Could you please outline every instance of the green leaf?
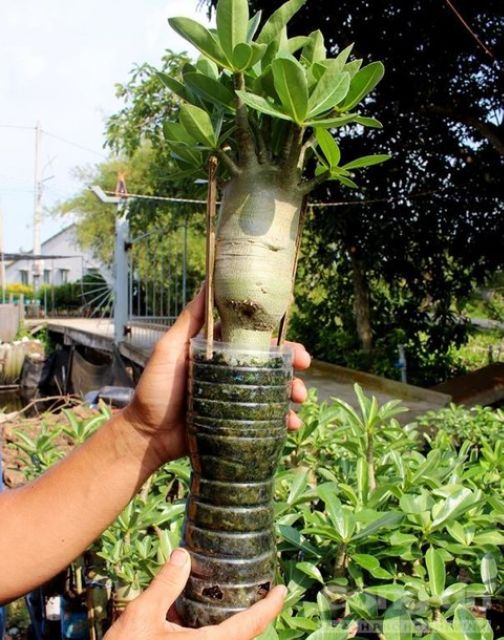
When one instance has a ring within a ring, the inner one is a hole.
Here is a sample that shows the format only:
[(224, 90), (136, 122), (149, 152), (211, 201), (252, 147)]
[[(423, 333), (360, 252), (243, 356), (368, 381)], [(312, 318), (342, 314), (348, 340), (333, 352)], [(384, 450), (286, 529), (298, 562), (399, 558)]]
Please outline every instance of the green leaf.
[(262, 15), (262, 11), (260, 10), (250, 19), (247, 28), (247, 42), (251, 42), (253, 39), (256, 33), (261, 20)]
[(446, 575), (445, 565), (442, 554), (431, 546), (427, 551), (425, 557), (431, 595), (439, 597), (445, 589)]
[(381, 122), (374, 118), (357, 115), (354, 119), (355, 122), (363, 126), (373, 128), (384, 128)]
[(236, 91), (237, 95), (241, 98), (244, 103), (251, 108), (267, 115), (284, 120), (292, 121), (291, 117), (283, 112), (280, 108), (274, 105), (261, 96), (243, 91)]
[(409, 494), (405, 494), (400, 498), (399, 505), (403, 512), (409, 514), (420, 514), (430, 510), (431, 500), (427, 493), (423, 493), (419, 495)]
[(324, 42), (324, 36), (320, 30), (316, 30), (309, 34), (307, 43), (304, 46), (301, 55), (301, 60), (309, 65), (319, 62), (326, 59), (326, 48)]
[(350, 78), (348, 73), (340, 72), (333, 72), (332, 68), (327, 69), (318, 82), (309, 99), (308, 106), (310, 119), (315, 117), (326, 111), (330, 111), (345, 98), (349, 90), (350, 84)]
[(356, 59), (344, 65), (343, 70), (349, 73), (352, 80), (354, 78), (357, 73), (360, 69), (362, 65), (363, 60), (361, 59)]
[(365, 588), (366, 592), (370, 593), (377, 596), (393, 602), (397, 601), (404, 597), (407, 593), (406, 589), (402, 585), (393, 583), (395, 584), (390, 584), (378, 585)]
[(321, 584), (325, 584), (324, 579), (320, 571), (316, 565), (309, 562), (296, 562), (296, 568), (315, 580), (321, 583)]
[(496, 530), (492, 531), (488, 531), (475, 535), (473, 540), (475, 544), (480, 545), (492, 545), (497, 546), (504, 545), (504, 534)]
[(481, 561), (480, 570), (481, 578), (486, 590), (489, 594), (493, 594), (496, 590), (499, 584), (497, 563), (494, 556), (488, 553), (483, 556)]
[(307, 471), (303, 473), (296, 473), (294, 476), (288, 498), (287, 499), (287, 504), (291, 506), (295, 504), (297, 500), (307, 487), (307, 484), (309, 472)]
[(180, 35), (194, 46), (202, 53), (218, 64), (225, 67), (229, 66), (221, 46), (217, 42), (210, 31), (205, 27), (196, 21), (185, 17), (174, 17), (168, 19), (170, 26)]
[(352, 554), (351, 559), (361, 566), (363, 568), (369, 571), (379, 568), (380, 564), (376, 557), (368, 554)]
[(204, 110), (192, 105), (184, 104), (180, 110), (180, 122), (191, 136), (200, 143), (211, 148), (215, 148), (217, 144), (216, 138), (211, 120), (209, 114)]
[(342, 70), (345, 66), (354, 46), (353, 42), (340, 52), (334, 59), (334, 64), (338, 66)]
[(307, 542), (302, 539), (300, 532), (296, 529), (292, 527), (284, 525), (279, 525), (278, 530), (282, 538), (287, 541), (287, 542), (311, 555), (318, 557), (321, 555), (314, 546)]
[(193, 147), (187, 145), (170, 143), (170, 148), (172, 153), (174, 157), (180, 159), (185, 163), (193, 167), (197, 167), (201, 166), (202, 159), (201, 154), (198, 150)]
[(385, 162), (391, 158), (391, 156), (387, 154), (372, 154), (374, 155), (363, 156), (352, 161), (342, 166), (343, 169), (350, 170), (358, 168), (370, 166)]
[(306, 0), (289, 0), (272, 14), (265, 24), (256, 40), (259, 43), (264, 43), (268, 44), (276, 38), (294, 15), (298, 12), (301, 7), (305, 4)]
[(386, 527), (393, 526), (397, 524), (402, 520), (403, 516), (402, 514), (397, 512), (391, 511), (392, 512), (386, 513), (369, 524), (369, 525), (352, 537), (354, 541), (367, 537), (371, 535), (380, 529)]
[(254, 67), (258, 61), (262, 59), (267, 49), (267, 45), (263, 44), (251, 43), (252, 49), (252, 58), (249, 64), (249, 67)]
[(329, 167), (338, 166), (341, 157), (341, 153), (339, 147), (331, 134), (327, 130), (320, 128), (316, 128), (316, 139), (327, 161)]
[(346, 186), (353, 189), (357, 189), (359, 188), (357, 184), (352, 180), (351, 179), (344, 176), (335, 174), (331, 174), (331, 180), (337, 180), (339, 181)]
[(325, 626), (319, 629), (307, 636), (306, 640), (346, 640), (348, 636), (348, 630), (342, 629), (343, 628)]
[(218, 38), (223, 51), (230, 63), (234, 64), (234, 51), (236, 46), (241, 43), (245, 43), (247, 39), (247, 33), (249, 18), (249, 9), (247, 0), (219, 0), (217, 4), (216, 15), (216, 22)]
[(455, 519), (463, 513), (471, 508), (479, 500), (478, 496), (465, 486), (455, 491), (440, 503), (435, 505), (432, 510), (433, 521), (432, 522), (432, 528), (438, 528), (451, 519)]
[(396, 603), (387, 609), (384, 615), (383, 626), (383, 632), (384, 640), (411, 640), (413, 636), (414, 627), (410, 616), (405, 607), (400, 604)]
[(317, 493), (324, 503), (331, 522), (343, 542), (348, 542), (352, 537), (355, 527), (354, 517), (352, 513), (344, 509), (339, 499), (335, 494), (335, 487), (333, 483), (324, 483), (317, 488)]
[(191, 72), (184, 75), (185, 82), (204, 100), (220, 106), (231, 112), (235, 112), (235, 96), (227, 87), (220, 82), (212, 78), (200, 73)]
[(292, 55), (304, 46), (309, 39), (305, 36), (298, 36), (293, 38), (288, 39), (285, 45), (282, 49), (283, 52), (284, 50), (287, 54)]
[(335, 128), (339, 127), (344, 126), (354, 121), (354, 114), (348, 114), (348, 115), (332, 117), (330, 118), (312, 119), (306, 120), (304, 124), (306, 126), (329, 128)]
[(365, 593), (355, 593), (347, 599), (347, 603), (352, 611), (361, 617), (366, 620), (376, 620), (377, 614), (378, 616), (376, 599)]
[(188, 145), (194, 145), (196, 141), (194, 137), (179, 123), (166, 121), (163, 126), (164, 137), (167, 142), (172, 143), (180, 143)]
[[(204, 75), (218, 81), (219, 73), (218, 66), (214, 62), (203, 56), (200, 56), (195, 65), (197, 70)], [(184, 76), (185, 79), (185, 73)]]
[(184, 86), (184, 85), (167, 74), (162, 72), (157, 72), (157, 75), (163, 84), (174, 93), (184, 100), (190, 102), (190, 99)]
[(232, 59), (232, 64), (235, 70), (242, 71), (248, 68), (251, 64), (253, 56), (253, 50), (251, 45), (243, 42), (237, 44), (233, 51), (231, 61)]
[(470, 612), (470, 611), (460, 604), (455, 611), (453, 622), (453, 627), (458, 636), (463, 638), (466, 640), (479, 640), (481, 637), (481, 632), (476, 619)]
[(331, 606), (329, 601), (325, 595), (320, 591), (317, 595), (317, 602), (320, 620), (323, 627), (332, 625), (332, 617)]
[(293, 58), (278, 58), (272, 62), (272, 66), (275, 88), (279, 96), (285, 111), (290, 114), (293, 120), (297, 123), (301, 125), (306, 117), (308, 106), (308, 92), (305, 71), (301, 64)]
[(384, 73), (384, 65), (380, 62), (373, 62), (357, 72), (351, 82), (349, 91), (343, 104), (339, 106), (339, 111), (347, 111), (351, 109), (361, 101), (364, 97), (370, 93), (383, 77)]
[(256, 640), (278, 640), (278, 635), (275, 629), (275, 628), (274, 624), (270, 624), (265, 631), (258, 636), (257, 635)]

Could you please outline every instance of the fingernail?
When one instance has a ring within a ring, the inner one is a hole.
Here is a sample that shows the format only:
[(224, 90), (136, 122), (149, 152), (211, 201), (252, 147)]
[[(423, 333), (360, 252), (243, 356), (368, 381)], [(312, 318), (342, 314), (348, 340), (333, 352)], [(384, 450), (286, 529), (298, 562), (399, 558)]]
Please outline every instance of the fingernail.
[(288, 590), (286, 586), (284, 585), (278, 585), (276, 588), (276, 589), (280, 594), (284, 599), (287, 596)]
[(178, 548), (173, 551), (170, 557), (170, 564), (177, 567), (182, 567), (187, 562), (188, 558), (188, 554), (185, 550)]

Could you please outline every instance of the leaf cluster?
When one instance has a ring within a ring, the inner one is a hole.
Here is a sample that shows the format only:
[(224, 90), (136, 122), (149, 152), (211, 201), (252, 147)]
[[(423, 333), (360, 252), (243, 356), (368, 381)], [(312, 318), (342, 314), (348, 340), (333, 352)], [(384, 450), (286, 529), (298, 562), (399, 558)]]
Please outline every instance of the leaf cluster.
[[(164, 125), (164, 137), (183, 176), (200, 172), (209, 153), (218, 155), (231, 176), (260, 163), (281, 167), (288, 178), (306, 192), (325, 180), (337, 180), (350, 187), (356, 186), (352, 179), (353, 170), (382, 162), (389, 157), (384, 154), (368, 155), (342, 164), (340, 148), (330, 131), (353, 124), (369, 127), (382, 127), (378, 121), (360, 114), (356, 109), (383, 77), (383, 66), (379, 61), (362, 66), (362, 59), (350, 60), (351, 45), (334, 58), (328, 57), (322, 33), (317, 29), (308, 35), (288, 38), (287, 24), (306, 0), (290, 0), (281, 6), (264, 22), (261, 11), (251, 17), (247, 0), (219, 0), (216, 13), (217, 29), (209, 29), (190, 18), (169, 18), (171, 27), (203, 54), (196, 63), (184, 65), (181, 76), (162, 72), (157, 75), (170, 91), (183, 101), (176, 122), (168, 118)], [(303, 179), (305, 165), (311, 156), (315, 160), (313, 181)]]

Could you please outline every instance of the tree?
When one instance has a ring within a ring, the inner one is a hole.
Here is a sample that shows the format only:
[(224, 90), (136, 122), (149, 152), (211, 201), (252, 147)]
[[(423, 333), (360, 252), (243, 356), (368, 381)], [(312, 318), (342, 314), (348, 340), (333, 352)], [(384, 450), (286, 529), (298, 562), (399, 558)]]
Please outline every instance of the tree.
[[(426, 364), (431, 367), (433, 352), (447, 365), (450, 345), (463, 339), (463, 328), (453, 313), (455, 302), (502, 264), (503, 257), (497, 240), (504, 230), (502, 195), (502, 75), (503, 25), (496, 2), (488, 0), (479, 3), (457, 2), (457, 7), (487, 49), (483, 48), (446, 3), (429, 1), (371, 3), (322, 0), (315, 5), (308, 2), (290, 22), (294, 35), (316, 26), (321, 15), (325, 16), (325, 30), (332, 36), (328, 42), (333, 55), (355, 41), (355, 55), (384, 59), (388, 74), (366, 103), (367, 112), (385, 123), (385, 130), (373, 129), (370, 135), (374, 149), (390, 149), (393, 159), (378, 172), (368, 170), (361, 178), (362, 192), (353, 192), (329, 182), (315, 193), (314, 200), (358, 202), (350, 206), (325, 209), (309, 221), (316, 247), (310, 246), (317, 260), (323, 255), (329, 267), (310, 274), (333, 300), (332, 289), (344, 289), (355, 310), (357, 331), (349, 314), (333, 310), (351, 334), (360, 336), (360, 349), (371, 350), (370, 332), (375, 347), (387, 339), (387, 332), (401, 321), (407, 344), (421, 344), (420, 354), (409, 352), (412, 367), (421, 382), (449, 373), (444, 365), (426, 376)], [(327, 356), (327, 345), (310, 326), (300, 333), (319, 356)], [(350, 133), (341, 140), (342, 152), (352, 156), (363, 152), (363, 141)], [(325, 301), (311, 305), (311, 317), (319, 317)], [(266, 2), (254, 0), (249, 3), (256, 9), (266, 8)], [(374, 354), (380, 369), (384, 353), (378, 348)], [(305, 299), (298, 302), (308, 312)], [(341, 362), (344, 354), (331, 356)], [(275, 0), (267, 8), (281, 4)]]

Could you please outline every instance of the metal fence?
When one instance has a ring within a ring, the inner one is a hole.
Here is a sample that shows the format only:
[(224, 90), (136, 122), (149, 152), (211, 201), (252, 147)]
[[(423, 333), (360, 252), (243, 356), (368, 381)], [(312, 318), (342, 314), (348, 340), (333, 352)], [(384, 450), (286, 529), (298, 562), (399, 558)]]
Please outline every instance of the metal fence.
[(144, 344), (154, 343), (167, 328), (172, 325), (186, 304), (188, 295), (188, 219), (186, 216), (183, 221), (169, 228), (155, 229), (138, 236), (130, 241), (128, 253), (129, 270), (128, 279), (128, 310), (127, 331), (129, 340)]

